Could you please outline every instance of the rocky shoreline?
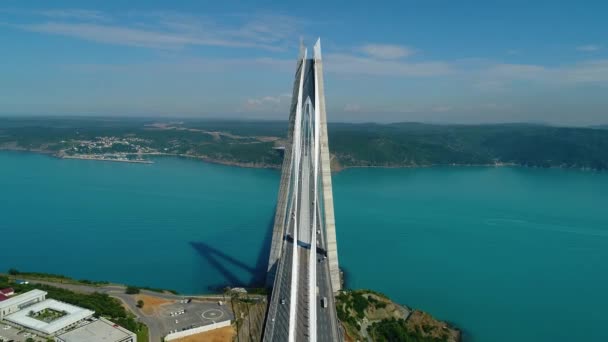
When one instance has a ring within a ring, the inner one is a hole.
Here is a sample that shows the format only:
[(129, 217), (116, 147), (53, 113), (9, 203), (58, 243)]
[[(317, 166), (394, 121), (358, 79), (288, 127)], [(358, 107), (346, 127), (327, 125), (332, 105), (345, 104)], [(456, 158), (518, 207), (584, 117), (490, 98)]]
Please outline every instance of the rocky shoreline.
[(336, 297), (336, 309), (345, 334), (345, 340), (350, 342), (361, 341), (389, 340), (394, 339), (410, 341), (455, 342), (462, 342), (462, 334), (459, 329), (444, 321), (436, 319), (429, 314), (420, 310), (412, 309), (404, 305), (398, 304), (390, 300), (387, 296), (371, 290), (346, 290), (340, 292)]

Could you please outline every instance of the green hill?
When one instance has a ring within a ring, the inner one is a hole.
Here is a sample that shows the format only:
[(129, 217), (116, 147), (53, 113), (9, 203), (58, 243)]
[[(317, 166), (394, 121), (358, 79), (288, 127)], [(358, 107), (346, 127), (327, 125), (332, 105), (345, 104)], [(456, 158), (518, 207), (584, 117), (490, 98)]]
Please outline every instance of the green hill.
[[(362, 166), (407, 167), (445, 165), (493, 165), (508, 164), (533, 167), (558, 167), (599, 170), (608, 170), (608, 129), (559, 127), (526, 124), (468, 125), (437, 125), (414, 123), (376, 124), (371, 123), (361, 124), (330, 123), (328, 129), (334, 170), (344, 167)], [(165, 154), (198, 157), (209, 161), (255, 167), (278, 167), (281, 162), (281, 152), (275, 148), (285, 145), (287, 121), (178, 120), (139, 118), (0, 118), (0, 149), (17, 149), (56, 153), (102, 153), (113, 152), (147, 154)], [(128, 148), (120, 144), (99, 149), (78, 147), (100, 137), (113, 137), (123, 139), (144, 139), (137, 142), (138, 149)]]

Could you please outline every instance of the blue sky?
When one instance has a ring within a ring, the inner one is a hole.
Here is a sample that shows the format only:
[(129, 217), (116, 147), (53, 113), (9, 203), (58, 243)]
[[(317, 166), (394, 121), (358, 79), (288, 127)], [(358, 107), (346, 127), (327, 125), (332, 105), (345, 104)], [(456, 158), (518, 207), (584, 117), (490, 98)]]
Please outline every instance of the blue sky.
[(322, 38), (328, 115), (331, 121), (421, 122), (452, 123), (537, 122), (564, 125), (608, 124), (608, 3), (600, 1), (395, 1), (391, 2), (325, 1), (288, 2), (254, 1), (243, 3), (228, 1), (32, 1), (0, 0), (0, 115), (97, 115), (284, 119), (287, 115), (300, 36), (311, 46), (318, 35)]

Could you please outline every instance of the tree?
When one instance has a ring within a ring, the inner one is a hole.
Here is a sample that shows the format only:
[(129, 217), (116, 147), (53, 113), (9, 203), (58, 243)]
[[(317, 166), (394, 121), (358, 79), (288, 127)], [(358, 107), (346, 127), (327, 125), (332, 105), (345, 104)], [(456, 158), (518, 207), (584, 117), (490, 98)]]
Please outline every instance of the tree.
[(139, 308), (143, 308), (144, 304), (144, 301), (142, 300), (138, 300), (137, 303), (137, 307)]
[(140, 289), (138, 287), (132, 286), (127, 286), (125, 293), (128, 294), (138, 294), (140, 293)]
[(19, 271), (18, 270), (14, 268), (11, 268), (8, 270), (8, 274), (11, 275), (15, 276), (19, 274)]
[(29, 337), (26, 339), (26, 342), (35, 342), (35, 340), (33, 338)]

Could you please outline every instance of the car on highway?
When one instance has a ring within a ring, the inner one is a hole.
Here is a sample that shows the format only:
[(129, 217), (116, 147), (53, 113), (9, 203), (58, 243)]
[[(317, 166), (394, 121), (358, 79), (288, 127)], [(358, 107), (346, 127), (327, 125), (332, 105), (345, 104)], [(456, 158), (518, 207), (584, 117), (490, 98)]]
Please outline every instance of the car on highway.
[(327, 297), (323, 297), (321, 300), (321, 304), (322, 308), (327, 308)]

